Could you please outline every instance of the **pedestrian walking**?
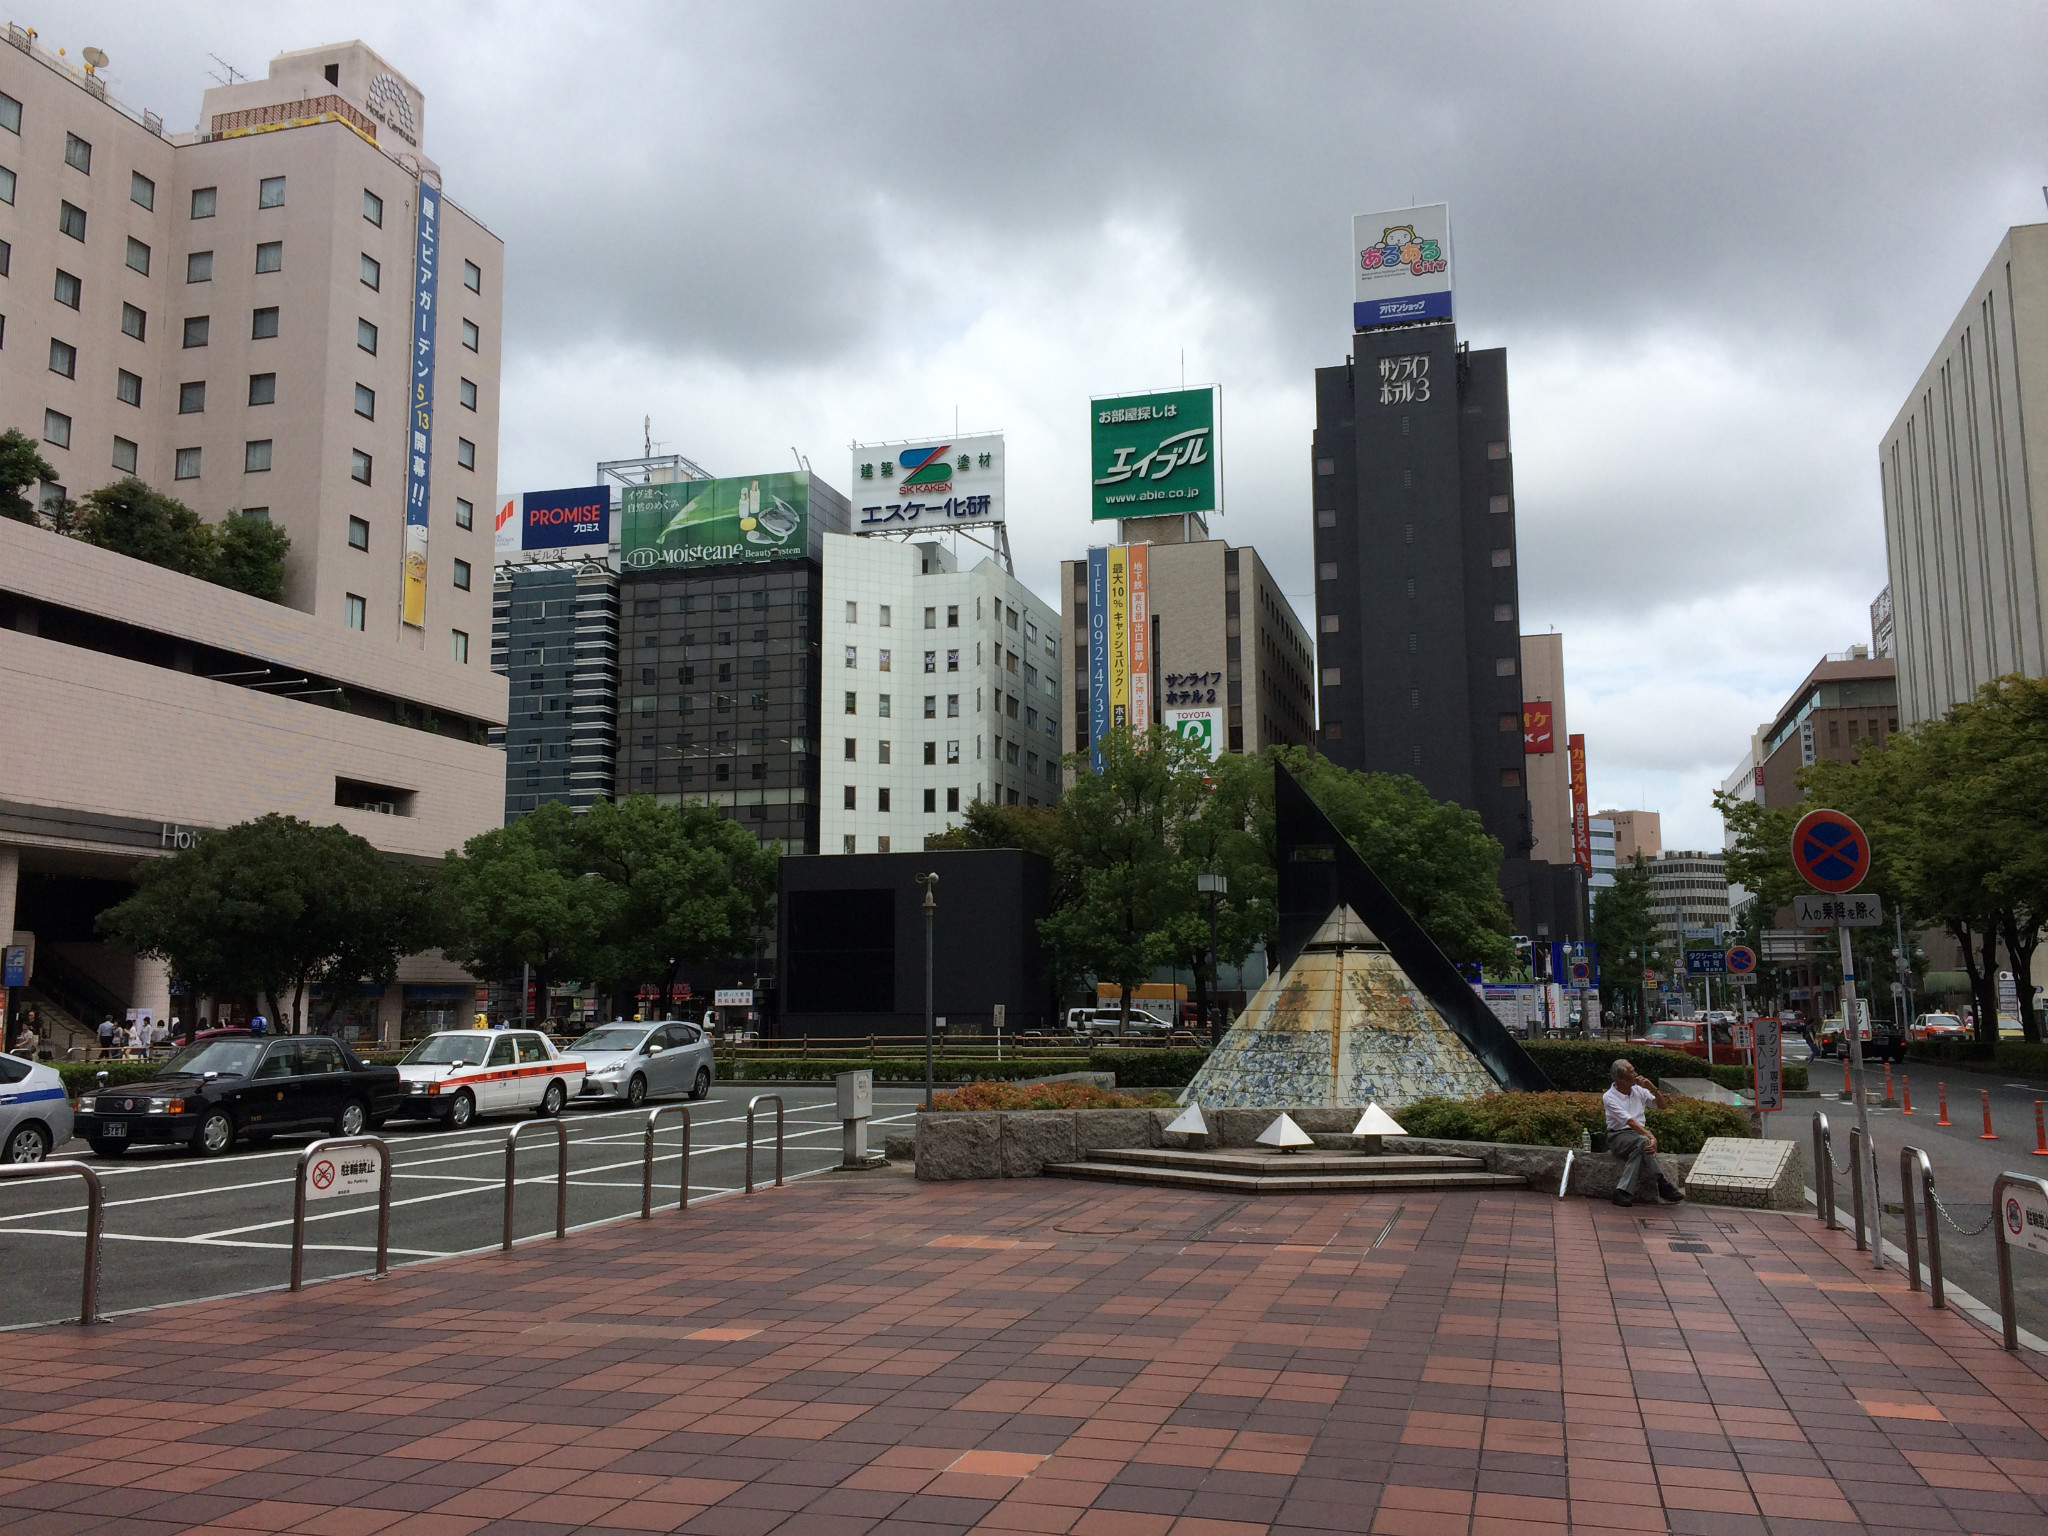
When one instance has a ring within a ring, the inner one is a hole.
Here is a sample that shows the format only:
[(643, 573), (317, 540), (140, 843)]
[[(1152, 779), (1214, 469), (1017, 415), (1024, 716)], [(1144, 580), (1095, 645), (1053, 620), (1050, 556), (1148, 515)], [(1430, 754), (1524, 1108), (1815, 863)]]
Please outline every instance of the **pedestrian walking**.
[(1655, 1175), (1659, 1197), (1668, 1202), (1682, 1201), (1685, 1195), (1671, 1182), (1656, 1158), (1657, 1144), (1644, 1119), (1652, 1103), (1662, 1105), (1665, 1097), (1638, 1076), (1630, 1062), (1618, 1059), (1612, 1066), (1612, 1085), (1603, 1095), (1608, 1151), (1625, 1158), (1622, 1174), (1612, 1196), (1615, 1206), (1632, 1207), (1636, 1185), (1646, 1157)]
[(30, 1060), (36, 1060), (42, 1042), (36, 1030), (33, 1014), (23, 1021), (14, 1054)]
[(111, 1016), (106, 1016), (98, 1026), (97, 1035), (100, 1052), (104, 1056), (111, 1054), (114, 1050), (118, 1027)]
[(150, 1043), (152, 1047), (166, 1046), (171, 1043), (177, 1022), (176, 1020), (169, 1021), (159, 1020), (151, 1028)]

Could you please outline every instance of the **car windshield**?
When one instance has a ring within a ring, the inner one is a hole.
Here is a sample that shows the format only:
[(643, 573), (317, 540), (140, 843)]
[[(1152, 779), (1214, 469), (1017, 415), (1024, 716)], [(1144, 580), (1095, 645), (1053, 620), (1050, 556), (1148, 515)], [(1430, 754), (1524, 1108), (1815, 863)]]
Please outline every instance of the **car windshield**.
[(1654, 1039), (1667, 1039), (1690, 1040), (1694, 1038), (1695, 1033), (1691, 1026), (1680, 1024), (1656, 1024), (1649, 1028), (1647, 1038)]
[(483, 1030), (431, 1035), (417, 1044), (401, 1058), (400, 1065), (430, 1065), (481, 1064), (497, 1035)]
[(1922, 1016), (1921, 1024), (1929, 1026), (1960, 1026), (1960, 1021), (1955, 1015), (1930, 1013)]
[(224, 1076), (248, 1076), (263, 1050), (263, 1042), (255, 1039), (216, 1039), (196, 1042), (171, 1057), (159, 1071), (162, 1076), (202, 1076), (209, 1072)]
[(646, 1026), (609, 1026), (590, 1031), (576, 1040), (575, 1044), (578, 1051), (596, 1052), (609, 1051), (629, 1051), (636, 1048), (650, 1031)]

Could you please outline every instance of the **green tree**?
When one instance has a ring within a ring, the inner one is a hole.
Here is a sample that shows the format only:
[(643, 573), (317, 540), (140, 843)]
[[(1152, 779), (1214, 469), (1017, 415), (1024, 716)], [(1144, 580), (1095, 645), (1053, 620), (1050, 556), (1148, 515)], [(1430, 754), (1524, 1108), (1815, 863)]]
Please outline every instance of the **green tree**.
[(254, 991), (302, 1026), (307, 988), (323, 984), (338, 992), (359, 981), (390, 983), (400, 957), (422, 946), (426, 921), (421, 880), (396, 867), (364, 839), (339, 826), (322, 827), (275, 813), (202, 836), (192, 848), (139, 868), (136, 893), (99, 916), (100, 931), (147, 955), (165, 960), (176, 976), (215, 996)]
[(1644, 972), (1669, 965), (1652, 899), (1652, 880), (1647, 864), (1640, 853), (1616, 872), (1615, 883), (1598, 891), (1594, 904), (1593, 930), (1601, 961), (1603, 1008), (1616, 1007), (1631, 1021), (1632, 1031), (1638, 1031), (1646, 1022), (1642, 989)]
[(81, 498), (77, 534), (84, 542), (187, 575), (206, 579), (211, 573), (215, 551), (213, 529), (184, 504), (130, 475)]
[(273, 602), (281, 602), (284, 594), (284, 564), (292, 543), (286, 532), (266, 519), (251, 517), (238, 512), (230, 514), (214, 531), (214, 554), (206, 574), (213, 583)]
[(39, 519), (36, 500), (22, 494), (24, 490), (55, 479), (56, 470), (42, 457), (35, 441), (17, 429), (10, 428), (0, 435), (0, 515), (21, 522), (34, 524)]

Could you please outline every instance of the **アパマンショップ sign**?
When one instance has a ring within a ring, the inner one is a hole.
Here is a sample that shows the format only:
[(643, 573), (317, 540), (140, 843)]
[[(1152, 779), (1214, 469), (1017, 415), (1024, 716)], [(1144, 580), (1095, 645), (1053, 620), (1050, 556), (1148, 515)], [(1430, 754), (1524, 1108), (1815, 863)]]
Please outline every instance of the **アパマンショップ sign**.
[(1436, 204), (1359, 215), (1354, 218), (1354, 329), (1361, 331), (1386, 326), (1445, 320), (1453, 318), (1448, 204)]

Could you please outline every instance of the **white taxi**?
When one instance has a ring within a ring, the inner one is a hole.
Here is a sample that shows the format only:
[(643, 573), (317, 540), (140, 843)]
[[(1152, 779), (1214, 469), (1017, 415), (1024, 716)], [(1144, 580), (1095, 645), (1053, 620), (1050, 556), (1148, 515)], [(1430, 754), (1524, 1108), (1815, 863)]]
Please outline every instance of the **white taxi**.
[(459, 1130), (481, 1115), (534, 1111), (550, 1118), (581, 1090), (586, 1068), (581, 1058), (562, 1055), (545, 1035), (533, 1030), (509, 1029), (487, 1030), (470, 1029), (434, 1033), (418, 1041), (397, 1064), (405, 1090), (391, 1118), (428, 1118)]

